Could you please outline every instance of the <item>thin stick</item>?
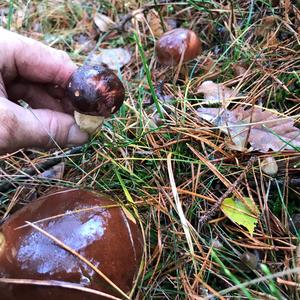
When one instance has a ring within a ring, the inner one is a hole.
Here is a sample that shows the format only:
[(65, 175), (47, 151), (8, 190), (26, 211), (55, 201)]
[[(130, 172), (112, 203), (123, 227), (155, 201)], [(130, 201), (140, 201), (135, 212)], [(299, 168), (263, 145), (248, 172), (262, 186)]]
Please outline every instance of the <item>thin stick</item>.
[[(82, 152), (82, 146), (78, 146), (71, 149), (67, 151), (61, 153), (58, 157), (50, 158), (45, 161), (35, 165), (34, 167), (23, 169), (21, 171), (13, 175), (15, 176), (20, 180), (26, 180), (30, 178), (32, 176), (37, 174), (37, 171), (45, 171), (49, 169), (59, 163), (65, 158), (69, 156), (69, 155), (78, 154)], [(4, 182), (0, 184), (0, 193), (4, 193), (16, 187), (18, 184), (17, 182), (13, 182), (8, 179), (3, 179)]]
[(251, 157), (246, 167), (242, 173), (236, 180), (228, 189), (217, 201), (211, 208), (211, 209), (202, 216), (199, 220), (199, 226), (200, 228), (206, 223), (214, 216), (221, 205), (224, 199), (230, 195), (237, 187), (241, 182), (244, 177), (257, 159), (258, 158), (254, 156), (252, 157)]
[(60, 281), (50, 280), (46, 280), (24, 279), (4, 278), (0, 278), (0, 283), (27, 285), (46, 286), (63, 288), (82, 291), (83, 292), (89, 293), (115, 300), (121, 300), (121, 298), (118, 298), (108, 294), (93, 289), (87, 288), (77, 284)]
[(172, 168), (172, 164), (171, 159), (172, 153), (169, 153), (167, 157), (167, 165), (170, 182), (172, 189), (173, 196), (175, 201), (177, 212), (180, 218), (181, 223), (184, 231), (191, 255), (192, 255), (192, 259), (195, 271), (195, 275), (197, 273), (197, 269), (195, 259), (195, 255), (193, 243), (191, 235), (189, 229), (189, 225), (184, 213), (179, 197), (176, 185)]
[[(127, 22), (128, 22), (136, 16), (140, 14), (146, 14), (149, 10), (159, 8), (163, 6), (166, 6), (170, 3), (163, 1), (159, 1), (158, 3), (145, 5), (145, 6), (135, 10), (132, 12), (124, 16), (123, 20), (118, 24), (115, 25), (112, 29), (112, 31), (115, 30), (119, 32), (125, 31), (125, 26)], [(174, 5), (186, 5), (185, 3), (179, 2), (177, 3), (171, 3)]]
[(129, 300), (130, 299), (128, 295), (124, 292), (114, 283), (102, 272), (90, 262), (88, 260), (78, 253), (55, 237), (36, 225), (28, 221), (25, 222), (37, 230), (53, 241), (61, 247), (80, 259), (90, 267), (101, 277), (107, 282), (117, 291), (124, 297)]
[[(289, 269), (271, 274), (270, 275), (262, 276), (252, 280), (241, 283), (223, 290), (219, 291), (220, 296), (221, 295), (225, 295), (231, 292), (233, 292), (245, 287), (261, 283), (262, 282), (280, 277), (281, 277), (292, 274), (299, 274), (300, 272), (300, 267), (296, 267), (298, 268)], [(214, 295), (209, 295), (209, 296), (204, 299), (211, 299), (215, 297)]]

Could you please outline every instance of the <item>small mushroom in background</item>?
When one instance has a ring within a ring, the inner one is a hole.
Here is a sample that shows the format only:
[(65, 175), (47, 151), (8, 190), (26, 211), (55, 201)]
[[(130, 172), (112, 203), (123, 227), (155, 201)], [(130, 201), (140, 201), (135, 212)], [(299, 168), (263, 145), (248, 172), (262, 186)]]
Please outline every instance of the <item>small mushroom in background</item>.
[(274, 157), (272, 156), (268, 156), (262, 160), (261, 166), (261, 170), (266, 174), (270, 176), (275, 176), (278, 172), (278, 166)]
[(240, 269), (246, 272), (248, 272), (257, 268), (259, 264), (259, 257), (257, 253), (255, 254), (247, 251), (242, 254), (241, 254), (239, 258), (241, 263), (238, 266)]
[(201, 42), (197, 35), (194, 31), (182, 28), (178, 28), (167, 32), (163, 34), (157, 42), (155, 49), (158, 60), (161, 64), (172, 66), (175, 66), (196, 58), (201, 52)]
[[(106, 281), (89, 266), (79, 258), (62, 247), (41, 232), (29, 225), (25, 226), (27, 221), (35, 224), (81, 255), (96, 267), (121, 290), (128, 294), (133, 287), (142, 260), (143, 244), (142, 234), (139, 227), (127, 213), (107, 196), (83, 190), (75, 190), (64, 189), (45, 195), (24, 207), (9, 218), (0, 228), (0, 278), (52, 281), (69, 283), (103, 292), (120, 298), (124, 298), (119, 291)], [(74, 300), (99, 300), (108, 298), (76, 290), (53, 286), (6, 283), (0, 282), (0, 290), (1, 300), (28, 300), (36, 299), (55, 300), (59, 299)]]
[(125, 96), (125, 90), (123, 84), (115, 73), (109, 69), (103, 66), (94, 66), (84, 65), (76, 70), (71, 77), (67, 86), (66, 93), (72, 104), (75, 109), (74, 115), (76, 122), (82, 130), (92, 135), (103, 123), (104, 119), (117, 112), (123, 103)]

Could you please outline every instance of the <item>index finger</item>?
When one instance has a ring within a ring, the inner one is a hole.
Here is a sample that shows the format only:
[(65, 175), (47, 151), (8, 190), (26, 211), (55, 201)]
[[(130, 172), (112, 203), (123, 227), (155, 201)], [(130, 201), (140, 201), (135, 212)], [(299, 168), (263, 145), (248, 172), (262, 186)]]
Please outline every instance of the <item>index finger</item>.
[(40, 42), (0, 28), (0, 72), (1, 72), (5, 83), (9, 83), (18, 76), (20, 76), (30, 81), (56, 84), (62, 87), (65, 87), (69, 78), (76, 68), (76, 66), (65, 52), (47, 46)]

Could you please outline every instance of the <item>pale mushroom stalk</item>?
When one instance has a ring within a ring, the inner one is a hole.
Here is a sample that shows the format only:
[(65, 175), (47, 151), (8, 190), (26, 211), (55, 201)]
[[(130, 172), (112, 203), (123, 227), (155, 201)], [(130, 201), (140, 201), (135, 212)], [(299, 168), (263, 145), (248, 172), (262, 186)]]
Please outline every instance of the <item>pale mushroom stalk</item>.
[(85, 65), (74, 72), (69, 81), (66, 92), (75, 110), (74, 115), (76, 122), (82, 130), (90, 134), (92, 134), (99, 130), (105, 118), (106, 118), (118, 111), (123, 103), (125, 96), (125, 90), (123, 84), (114, 72), (102, 66), (89, 66)]
[(105, 119), (104, 117), (100, 116), (95, 116), (83, 114), (76, 111), (74, 111), (74, 117), (76, 122), (82, 131), (86, 132), (90, 135), (91, 135), (101, 128), (102, 125)]

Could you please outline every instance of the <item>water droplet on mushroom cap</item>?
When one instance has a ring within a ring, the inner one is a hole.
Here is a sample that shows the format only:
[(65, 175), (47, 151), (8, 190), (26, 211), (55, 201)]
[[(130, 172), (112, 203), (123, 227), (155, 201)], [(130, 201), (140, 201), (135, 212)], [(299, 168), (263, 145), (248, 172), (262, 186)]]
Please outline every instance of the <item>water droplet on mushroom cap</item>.
[(157, 57), (160, 63), (171, 66), (179, 64), (181, 57), (183, 56), (182, 62), (186, 62), (195, 58), (200, 54), (201, 50), (201, 42), (196, 33), (191, 30), (181, 28), (177, 28), (167, 32), (163, 34), (157, 42), (155, 48)]
[[(84, 257), (94, 265), (122, 290), (127, 294), (131, 289), (141, 262), (143, 243), (141, 233), (137, 224), (127, 217), (122, 208), (116, 205), (109, 197), (82, 190), (62, 190), (42, 197), (29, 204), (13, 215), (0, 227), (0, 231), (3, 235), (4, 246), (0, 254), (0, 277), (5, 278), (12, 278), (61, 281), (76, 284), (120, 297), (123, 297), (93, 270), (77, 257), (59, 246), (43, 234), (30, 226), (17, 228), (24, 225), (26, 221), (33, 222), (47, 218), (54, 217), (36, 224)], [(1, 300), (23, 300), (42, 299), (49, 300), (64, 299), (68, 300), (107, 299), (78, 291), (56, 287), (49, 287), (0, 283), (0, 290)]]

